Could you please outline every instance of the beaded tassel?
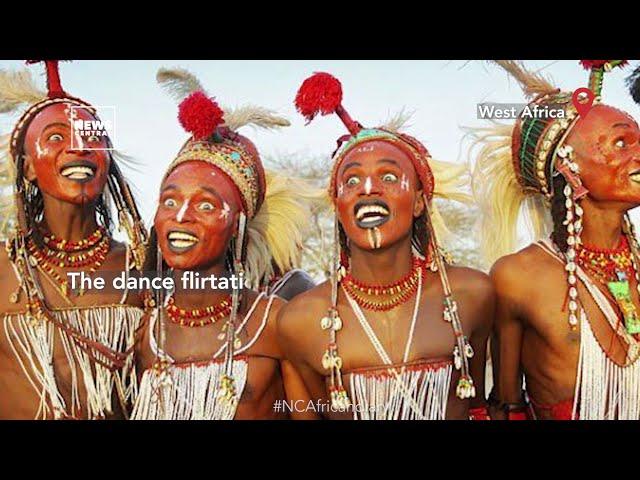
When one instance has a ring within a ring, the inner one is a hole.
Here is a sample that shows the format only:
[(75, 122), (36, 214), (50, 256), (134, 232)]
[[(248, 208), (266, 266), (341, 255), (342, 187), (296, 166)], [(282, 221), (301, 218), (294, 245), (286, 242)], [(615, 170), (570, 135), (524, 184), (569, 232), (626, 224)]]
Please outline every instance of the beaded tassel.
[[(159, 350), (163, 354), (156, 356), (154, 368), (158, 373), (157, 377), (159, 390), (161, 392), (173, 382), (168, 370), (169, 363), (164, 354), (166, 350), (166, 326), (164, 314), (165, 300), (165, 293), (163, 288), (154, 292), (154, 297), (149, 306), (156, 309), (156, 315), (159, 320), (156, 325), (158, 330), (156, 336), (161, 347)], [(163, 266), (163, 258), (161, 250), (158, 243), (157, 249), (156, 264), (156, 272), (162, 279), (164, 275)]]
[(461, 322), (458, 313), (458, 307), (452, 293), (446, 272), (444, 259), (438, 246), (434, 228), (431, 222), (431, 214), (428, 199), (424, 195), (424, 202), (427, 212), (428, 224), (432, 253), (434, 261), (437, 267), (444, 293), (444, 302), (443, 317), (445, 321), (450, 322), (455, 336), (456, 343), (453, 352), (455, 369), (462, 371), (456, 388), (456, 395), (461, 399), (473, 398), (476, 394), (476, 390), (469, 369), (469, 360), (473, 357), (474, 353), (473, 349), (468, 339), (464, 334)]
[[(563, 224), (567, 230), (567, 243), (568, 247), (565, 255), (569, 298), (569, 302), (568, 306), (569, 314), (568, 321), (571, 329), (575, 331), (578, 326), (578, 312), (579, 308), (576, 273), (577, 267), (576, 261), (577, 257), (576, 251), (582, 243), (580, 236), (582, 229), (582, 222), (583, 210), (577, 202), (575, 198), (575, 192), (568, 180), (563, 192), (565, 197), (566, 216)], [(557, 153), (561, 161), (561, 167), (567, 168), (569, 172), (577, 178), (579, 171), (578, 166), (573, 160), (572, 155), (573, 151), (572, 147), (566, 145), (559, 148)]]
[(240, 347), (240, 341), (237, 337), (235, 322), (240, 308), (241, 296), (245, 282), (245, 273), (243, 263), (243, 255), (247, 216), (242, 212), (240, 212), (238, 222), (238, 235), (235, 242), (233, 263), (234, 267), (234, 272), (238, 279), (239, 288), (234, 289), (232, 296), (232, 303), (231, 314), (226, 325), (226, 336), (227, 348), (225, 353), (224, 372), (220, 380), (220, 384), (219, 395), (220, 399), (235, 407), (239, 399), (238, 393), (233, 373), (234, 350)]
[(329, 389), (332, 408), (341, 412), (345, 411), (350, 407), (351, 403), (347, 392), (343, 385), (341, 367), (342, 369), (342, 358), (339, 356), (337, 346), (337, 333), (342, 327), (342, 322), (337, 309), (337, 302), (339, 283), (346, 272), (340, 261), (339, 222), (336, 212), (334, 219), (334, 246), (331, 273), (331, 306), (327, 315), (320, 320), (322, 330), (329, 330), (330, 336), (330, 341), (327, 349), (324, 353), (322, 359), (322, 367), (330, 371), (330, 385)]

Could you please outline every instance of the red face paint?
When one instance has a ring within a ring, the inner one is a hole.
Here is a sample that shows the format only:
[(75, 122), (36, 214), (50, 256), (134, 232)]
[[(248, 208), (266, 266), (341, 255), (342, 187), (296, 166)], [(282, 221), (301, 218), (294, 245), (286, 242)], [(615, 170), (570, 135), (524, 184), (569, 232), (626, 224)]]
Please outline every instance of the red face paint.
[(182, 270), (197, 270), (206, 269), (222, 259), (233, 235), (237, 217), (242, 205), (239, 192), (228, 176), (216, 167), (208, 163), (200, 161), (191, 161), (179, 164), (162, 183), (159, 205), (155, 216), (154, 223), (163, 257), (170, 267)]
[(606, 105), (595, 105), (586, 117), (580, 118), (567, 139), (567, 144), (573, 147), (575, 160), (579, 167), (579, 175), (591, 198), (598, 201), (622, 202), (631, 207), (640, 205), (640, 130), (635, 120), (622, 111)]
[(336, 207), (339, 219), (349, 240), (360, 248), (368, 250), (389, 246), (411, 235), (414, 216), (422, 214), (421, 192), (415, 170), (410, 159), (402, 150), (388, 142), (375, 140), (368, 142), (364, 142), (354, 148), (343, 158), (336, 177), (337, 185)]
[[(105, 137), (82, 137), (72, 128), (69, 104), (55, 104), (45, 108), (35, 116), (29, 125), (25, 137), (25, 171), (28, 179), (36, 183), (42, 192), (61, 201), (80, 205), (94, 202), (102, 193), (106, 184), (110, 162), (109, 150), (92, 150), (109, 148)], [(98, 120), (86, 109), (79, 108), (74, 110), (77, 119), (93, 121)]]

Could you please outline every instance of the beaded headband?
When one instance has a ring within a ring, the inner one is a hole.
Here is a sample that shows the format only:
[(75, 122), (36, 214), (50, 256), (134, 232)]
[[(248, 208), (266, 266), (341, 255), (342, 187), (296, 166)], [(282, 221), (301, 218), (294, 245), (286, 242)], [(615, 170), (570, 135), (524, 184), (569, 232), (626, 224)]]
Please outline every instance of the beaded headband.
[(208, 97), (201, 91), (197, 91), (184, 98), (179, 107), (179, 120), (186, 131), (192, 133), (192, 138), (187, 141), (169, 167), (165, 175), (165, 179), (180, 164), (190, 161), (202, 161), (214, 165), (226, 174), (238, 189), (248, 218), (253, 218), (263, 202), (266, 190), (264, 169), (257, 151), (248, 139), (223, 126), (223, 111), (213, 99)]
[[(559, 108), (564, 111), (564, 118), (538, 118), (534, 116), (526, 118), (519, 117), (514, 126), (512, 138), (512, 159), (517, 179), (525, 193), (539, 193), (550, 199), (552, 195), (552, 180), (560, 164), (558, 153), (571, 130), (580, 118), (572, 100), (572, 93), (557, 91), (540, 94), (530, 102), (528, 106), (539, 105)], [(626, 61), (618, 60), (582, 60), (582, 65), (590, 71), (589, 88), (594, 95), (594, 103), (600, 103), (604, 72), (608, 71), (617, 66), (623, 66)]]

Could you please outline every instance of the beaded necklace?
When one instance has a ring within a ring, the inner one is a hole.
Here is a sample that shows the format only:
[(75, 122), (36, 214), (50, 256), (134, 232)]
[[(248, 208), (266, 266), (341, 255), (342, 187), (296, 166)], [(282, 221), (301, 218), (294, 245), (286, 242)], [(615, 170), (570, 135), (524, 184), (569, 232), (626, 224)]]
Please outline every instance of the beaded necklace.
[[(393, 283), (388, 285), (370, 285), (353, 278), (351, 272), (347, 273), (342, 281), (342, 285), (345, 290), (355, 301), (360, 307), (366, 310), (381, 312), (389, 311), (408, 301), (417, 292), (420, 277), (426, 266), (426, 262), (419, 258), (413, 257), (412, 268), (404, 277)], [(372, 299), (366, 297), (391, 297), (381, 300), (376, 298)]]
[(91, 248), (97, 245), (105, 236), (106, 231), (103, 227), (99, 227), (88, 237), (75, 242), (66, 240), (67, 239), (61, 239), (50, 233), (44, 234), (43, 239), (46, 246), (52, 250), (66, 252), (66, 253), (83, 251)]
[(629, 334), (640, 334), (640, 317), (631, 296), (631, 291), (628, 278), (635, 277), (637, 281), (637, 273), (635, 269), (631, 250), (627, 238), (623, 235), (620, 240), (618, 247), (611, 249), (604, 249), (583, 245), (577, 251), (577, 263), (600, 283), (606, 286), (623, 314), (625, 324)]
[(33, 267), (37, 267), (57, 285), (65, 298), (69, 291), (68, 281), (55, 268), (86, 268), (91, 273), (97, 271), (105, 261), (110, 249), (110, 240), (104, 227), (100, 227), (88, 237), (75, 242), (71, 242), (64, 239), (60, 239), (49, 233), (44, 235), (44, 248), (39, 248), (30, 236), (27, 240), (26, 246), (29, 256), (29, 262)]
[(166, 310), (169, 318), (173, 323), (189, 327), (199, 327), (213, 324), (220, 320), (229, 316), (231, 312), (232, 302), (231, 294), (224, 297), (221, 301), (216, 304), (202, 308), (190, 309), (184, 309), (177, 306), (174, 299), (173, 295), (168, 298)]

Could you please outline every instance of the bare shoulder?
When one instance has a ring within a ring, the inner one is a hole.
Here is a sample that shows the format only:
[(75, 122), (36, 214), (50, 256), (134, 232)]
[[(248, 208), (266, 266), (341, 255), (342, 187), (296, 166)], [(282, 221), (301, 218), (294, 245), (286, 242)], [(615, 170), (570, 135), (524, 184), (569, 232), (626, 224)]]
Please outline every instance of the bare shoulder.
[(278, 317), (278, 330), (280, 334), (286, 337), (295, 337), (307, 330), (310, 323), (316, 321), (320, 318), (325, 315), (328, 307), (331, 291), (330, 282), (326, 281), (303, 293), (299, 294), (281, 308)]
[(449, 281), (454, 296), (459, 307), (461, 321), (467, 327), (474, 331), (481, 328), (484, 332), (492, 324), (495, 308), (495, 291), (491, 280), (487, 274), (475, 269), (464, 267), (448, 267), (447, 270)]
[(552, 275), (562, 268), (561, 264), (535, 244), (531, 244), (518, 252), (502, 257), (495, 262), (490, 271), (490, 276), (497, 294), (501, 296), (518, 297), (527, 293), (530, 289), (530, 285), (533, 281), (538, 284), (544, 280), (545, 276)]
[(492, 298), (494, 294), (494, 289), (489, 275), (481, 271), (472, 268), (456, 266), (448, 266), (447, 273), (451, 288), (454, 293), (463, 294), (477, 301), (481, 301), (485, 299)]

